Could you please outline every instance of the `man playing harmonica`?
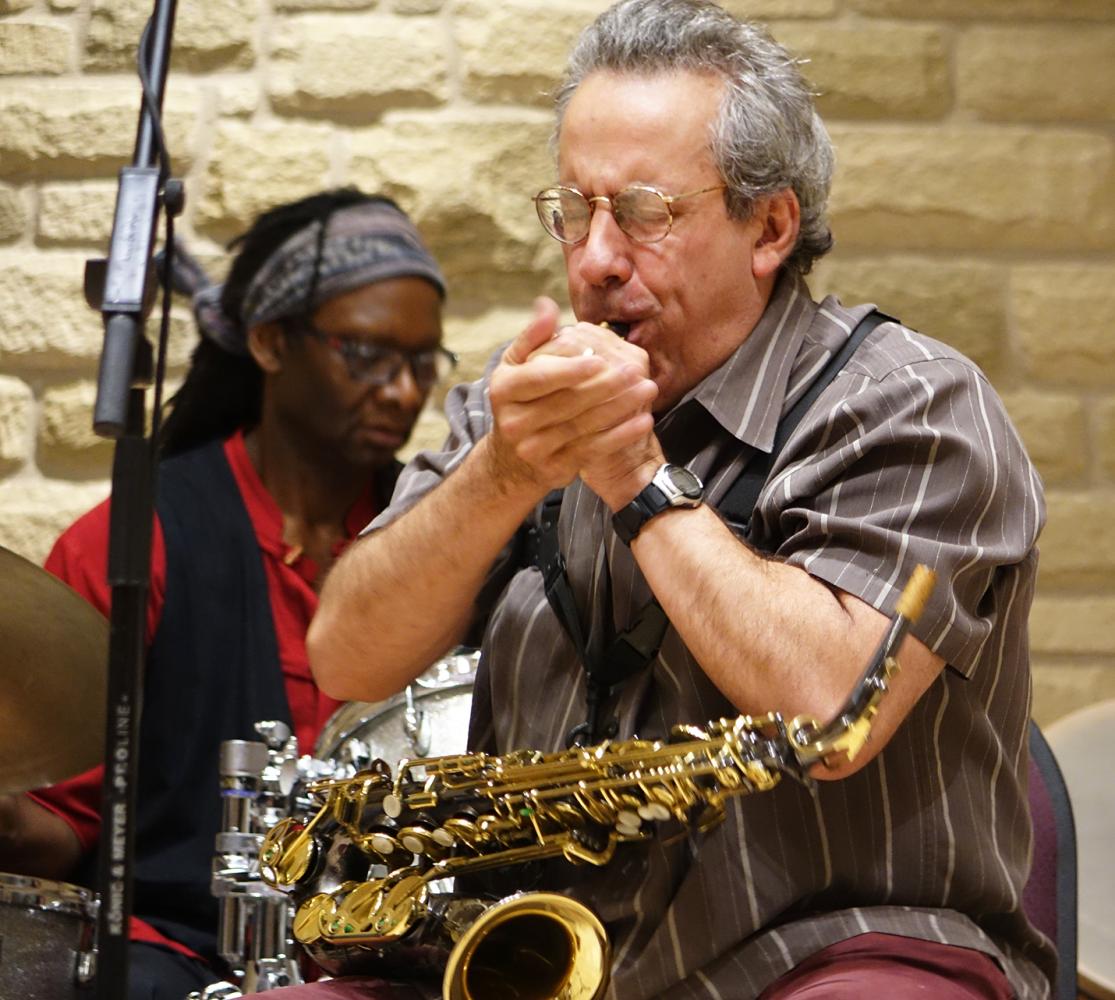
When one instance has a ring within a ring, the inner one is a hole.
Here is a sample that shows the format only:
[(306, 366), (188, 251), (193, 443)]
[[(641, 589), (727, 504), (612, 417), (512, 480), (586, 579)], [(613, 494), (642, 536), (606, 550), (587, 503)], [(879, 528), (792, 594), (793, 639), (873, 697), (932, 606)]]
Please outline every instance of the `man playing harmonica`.
[[(832, 243), (824, 215), (833, 163), (830, 142), (794, 61), (763, 32), (703, 0), (623, 0), (599, 17), (578, 41), (557, 98), (557, 179), (535, 199), (543, 226), (563, 246), (575, 326), (560, 327), (555, 303), (540, 299), (531, 321), (476, 384), (456, 388), (446, 404), (451, 433), (441, 453), (420, 455), (403, 473), (390, 508), (333, 569), (310, 634), (311, 661), (320, 685), (336, 697), (378, 699), (399, 689), (458, 641), (483, 636), (470, 743), (476, 750), (561, 749), (573, 741), (666, 737), (672, 725), (774, 709), (828, 720), (843, 703), (882, 633), (903, 581), (919, 561), (935, 569), (940, 581), (919, 624), (900, 649), (900, 666), (863, 755), (818, 774), (814, 790), (786, 780), (771, 792), (733, 800), (720, 827), (679, 842), (652, 841), (599, 868), (563, 868), (564, 888), (599, 913), (613, 941), (613, 998), (857, 996), (1045, 997), (1053, 953), (1020, 909), (1030, 836), (1024, 778), (1030, 683), (1026, 630), (1044, 510), (1040, 483), (997, 396), (971, 361), (891, 320), (876, 326), (790, 434), (765, 481), (746, 534), (716, 510), (743, 470), (773, 449), (779, 423), (871, 309), (812, 299), (802, 277)], [(527, 543), (553, 489), (563, 489), (556, 526), (568, 600), (550, 600)], [(665, 632), (646, 640), (653, 600), (665, 612)], [(608, 673), (618, 638), (638, 662)]]

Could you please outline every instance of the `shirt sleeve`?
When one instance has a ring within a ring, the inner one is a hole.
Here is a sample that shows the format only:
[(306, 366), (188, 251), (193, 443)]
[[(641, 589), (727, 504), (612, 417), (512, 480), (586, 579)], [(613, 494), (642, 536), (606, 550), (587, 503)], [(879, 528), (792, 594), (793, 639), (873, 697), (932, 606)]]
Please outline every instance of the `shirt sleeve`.
[[(444, 408), (449, 430), (441, 449), (418, 452), (401, 472), (389, 506), (365, 528), (365, 533), (382, 529), (400, 517), (450, 476), (467, 457), (477, 442), (491, 430), (492, 422), (488, 385), (488, 378), (502, 356), (504, 348), (500, 346), (489, 360), (483, 377), (477, 382), (455, 385), (447, 395)], [(476, 600), (473, 629), (466, 641), (472, 644), (479, 643), (478, 628), (483, 625), (496, 600), (519, 565), (521, 531), (510, 539), (494, 562)]]
[[(45, 568), (72, 588), (103, 614), (109, 615), (111, 607), (111, 591), (107, 579), (110, 507), (107, 500), (81, 517), (59, 537), (44, 564)], [(100, 807), (103, 767), (99, 765), (88, 771), (50, 786), (29, 792), (30, 798), (68, 823), (87, 852), (94, 848), (100, 833)], [(160, 525), (156, 516), (153, 526), (151, 578), (145, 629), (145, 647), (149, 646), (160, 618), (165, 593), (166, 575), (165, 549)]]
[(970, 674), (999, 613), (989, 596), (999, 591), (997, 576), (1015, 574), (1023, 563), (1036, 559), (1035, 543), (1045, 517), (1041, 483), (999, 399), (978, 369), (960, 358), (933, 358), (899, 367), (880, 378), (848, 375), (854, 386), (818, 420), (810, 422), (764, 490), (759, 506), (766, 528), (781, 538), (778, 556), (889, 614), (916, 564), (924, 563), (937, 573), (937, 585), (913, 633), (961, 673)]
[(378, 530), (395, 521), (441, 483), (463, 462), (477, 442), (490, 430), (492, 421), (486, 372), (485, 377), (476, 382), (459, 384), (450, 389), (444, 404), (444, 412), (449, 427), (447, 436), (440, 449), (419, 451), (401, 471), (395, 486), (390, 504), (371, 523), (364, 532)]

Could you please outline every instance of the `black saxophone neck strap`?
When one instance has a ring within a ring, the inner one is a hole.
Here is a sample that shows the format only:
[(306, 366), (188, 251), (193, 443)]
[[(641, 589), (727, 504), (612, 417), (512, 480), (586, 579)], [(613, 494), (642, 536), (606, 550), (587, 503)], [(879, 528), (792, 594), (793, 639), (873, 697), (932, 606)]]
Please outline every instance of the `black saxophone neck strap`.
[[(590, 654), (558, 539), (558, 520), (564, 493), (554, 489), (542, 502), (538, 526), (530, 525), (527, 538), (527, 562), (541, 571), (547, 600), (570, 639), (586, 673), (586, 721), (572, 729), (567, 736), (567, 745), (584, 745), (616, 735), (617, 719), (602, 719), (603, 709), (615, 689), (656, 657), (669, 622), (658, 601), (653, 599), (641, 610), (634, 624), (613, 639), (600, 658)], [(846, 365), (858, 347), (876, 326), (894, 319), (876, 310), (867, 313), (797, 402), (780, 420), (770, 453), (755, 455), (718, 505), (718, 510), (750, 539), (751, 522), (758, 498), (783, 447), (813, 403)]]

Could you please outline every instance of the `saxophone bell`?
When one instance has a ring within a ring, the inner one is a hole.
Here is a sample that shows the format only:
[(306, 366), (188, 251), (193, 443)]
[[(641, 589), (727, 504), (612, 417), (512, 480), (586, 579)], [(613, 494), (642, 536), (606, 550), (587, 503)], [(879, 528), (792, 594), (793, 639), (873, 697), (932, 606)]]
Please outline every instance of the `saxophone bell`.
[(605, 930), (596, 916), (584, 905), (558, 893), (528, 892), (511, 895), (494, 902), (450, 893), (416, 893), (410, 885), (395, 895), (407, 910), (389, 930), (385, 925), (376, 933), (346, 935), (339, 925), (356, 916), (369, 899), (357, 899), (361, 886), (349, 882), (338, 906), (337, 897), (322, 893), (300, 906), (294, 932), (311, 958), (329, 975), (366, 975), (431, 982), (440, 976), (442, 1000), (599, 1000), (610, 978), (610, 947)]
[(442, 996), (448, 1000), (595, 1000), (602, 995), (609, 979), (610, 949), (606, 933), (598, 918), (586, 907), (560, 893), (530, 892), (510, 896), (487, 908), (464, 932), (449, 955), (444, 974)]

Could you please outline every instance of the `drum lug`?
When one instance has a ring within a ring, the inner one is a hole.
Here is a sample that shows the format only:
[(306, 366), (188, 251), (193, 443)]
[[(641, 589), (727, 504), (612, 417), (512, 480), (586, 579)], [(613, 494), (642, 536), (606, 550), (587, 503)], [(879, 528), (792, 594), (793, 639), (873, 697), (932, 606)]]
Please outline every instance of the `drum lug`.
[(416, 756), (422, 758), (428, 755), (431, 743), (430, 725), (425, 712), (416, 703), (413, 685), (408, 685), (405, 691), (406, 707), (404, 717), (404, 731), (410, 742)]
[(94, 951), (87, 951), (79, 953), (77, 961), (76, 972), (77, 982), (82, 985), (90, 984), (95, 979), (96, 963), (96, 959)]

